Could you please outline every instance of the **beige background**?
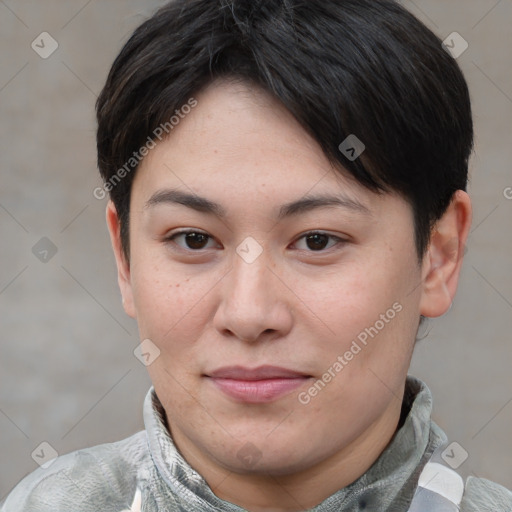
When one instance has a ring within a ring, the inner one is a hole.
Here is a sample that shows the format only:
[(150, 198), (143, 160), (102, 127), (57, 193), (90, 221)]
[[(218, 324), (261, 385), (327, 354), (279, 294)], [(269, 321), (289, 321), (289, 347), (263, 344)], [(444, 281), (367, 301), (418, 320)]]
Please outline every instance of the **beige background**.
[[(101, 183), (95, 165), (95, 135), (94, 104), (111, 64), (130, 32), (163, 2), (155, 0), (0, 0), (0, 501), (22, 477), (37, 467), (30, 454), (42, 441), (47, 441), (60, 453), (124, 438), (143, 428), (141, 405), (150, 384), (145, 368), (132, 354), (138, 342), (136, 324), (122, 311), (114, 261), (104, 219), (105, 202), (94, 199), (92, 190)], [(476, 123), (476, 152), (471, 165), (471, 192), (474, 203), (474, 223), (458, 295), (451, 311), (444, 318), (431, 322), (429, 336), (417, 347), (411, 372), (426, 381), (434, 394), (434, 420), (470, 454), (460, 473), (487, 477), (512, 489), (512, 341), (512, 277), (509, 266), (512, 259), (512, 202), (504, 193), (512, 184), (512, 66), (510, 50), (512, 46), (512, 0), (415, 0), (402, 3), (444, 39), (455, 30), (469, 42), (469, 49), (458, 58), (470, 84)], [(60, 45), (48, 59), (42, 59), (31, 47), (31, 42), (46, 30)], [(58, 252), (45, 263), (36, 258), (31, 249), (43, 236), (51, 240)]]

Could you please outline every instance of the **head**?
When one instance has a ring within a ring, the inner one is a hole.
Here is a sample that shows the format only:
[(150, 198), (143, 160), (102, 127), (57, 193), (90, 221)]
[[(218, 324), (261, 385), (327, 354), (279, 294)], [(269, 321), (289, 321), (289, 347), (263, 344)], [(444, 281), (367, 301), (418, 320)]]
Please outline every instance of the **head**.
[[(436, 317), (447, 312), (455, 294), (471, 212), (466, 186), (473, 135), (468, 87), (458, 66), (433, 33), (397, 3), (386, 0), (257, 0), (176, 0), (165, 6), (134, 32), (116, 59), (98, 101), (98, 164), (110, 198), (106, 213), (126, 312), (137, 320), (141, 340), (150, 339), (161, 354), (148, 368), (177, 444), (200, 467), (209, 462), (232, 471), (284, 475), (306, 470), (338, 454), (348, 454), (379, 430), (394, 431), (400, 410), (400, 401), (421, 316)], [(258, 367), (271, 364), (297, 372), (296, 386), (278, 396), (245, 400), (225, 391), (223, 379), (215, 379), (215, 371), (226, 366)], [(249, 446), (259, 455), (249, 468), (240, 453)]]

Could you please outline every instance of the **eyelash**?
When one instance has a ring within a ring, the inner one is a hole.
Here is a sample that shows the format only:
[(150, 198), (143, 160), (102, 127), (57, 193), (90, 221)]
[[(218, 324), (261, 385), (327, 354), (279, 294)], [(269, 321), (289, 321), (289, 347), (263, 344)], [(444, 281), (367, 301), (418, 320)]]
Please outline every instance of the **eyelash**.
[[(328, 249), (321, 250), (317, 251), (305, 251), (313, 254), (317, 254), (328, 253), (329, 251), (337, 246), (347, 244), (347, 240), (330, 234), (322, 231), (311, 231), (300, 236), (297, 240), (298, 241), (314, 235), (324, 235), (331, 239), (335, 240), (337, 243), (333, 246)], [(184, 230), (175, 233), (169, 236), (164, 239), (164, 243), (175, 243), (173, 240), (179, 236), (190, 234), (194, 234), (203, 235), (210, 240), (214, 239), (206, 233), (202, 232), (198, 230)], [(200, 253), (208, 249), (199, 249), (197, 250), (189, 249), (178, 246), (182, 251), (194, 253)]]

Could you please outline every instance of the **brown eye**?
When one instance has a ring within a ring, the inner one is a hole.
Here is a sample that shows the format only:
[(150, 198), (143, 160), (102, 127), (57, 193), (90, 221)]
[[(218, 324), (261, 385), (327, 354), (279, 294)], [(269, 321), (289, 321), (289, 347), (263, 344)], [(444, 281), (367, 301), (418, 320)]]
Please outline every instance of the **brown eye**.
[[(322, 232), (312, 232), (306, 234), (302, 236), (299, 240), (305, 240), (306, 244), (306, 250), (309, 252), (326, 252), (326, 248), (329, 249), (337, 245), (341, 245), (346, 241), (338, 237)], [(329, 243), (329, 239), (336, 242), (328, 247), (327, 247)]]
[(184, 237), (185, 242), (185, 246), (178, 244), (177, 245), (182, 248), (186, 250), (198, 251), (206, 248), (205, 246), (211, 237), (203, 233), (196, 231), (183, 231), (174, 234), (171, 236), (165, 239), (168, 243), (170, 241), (174, 242), (178, 237)]
[(326, 245), (327, 245), (329, 240), (329, 236), (328, 235), (316, 234), (312, 234), (314, 235), (310, 235), (306, 238), (307, 242), (309, 248), (316, 251), (317, 250), (321, 250), (325, 249)]

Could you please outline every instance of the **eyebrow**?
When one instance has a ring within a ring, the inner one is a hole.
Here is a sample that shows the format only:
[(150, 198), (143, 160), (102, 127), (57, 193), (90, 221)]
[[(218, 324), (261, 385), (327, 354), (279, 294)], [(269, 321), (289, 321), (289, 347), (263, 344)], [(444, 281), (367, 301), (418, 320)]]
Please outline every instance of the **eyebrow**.
[[(371, 216), (371, 211), (364, 205), (358, 201), (347, 197), (343, 195), (336, 196), (332, 195), (318, 195), (316, 196), (306, 196), (298, 200), (282, 205), (279, 210), (277, 217), (278, 221), (312, 211), (316, 209), (330, 207), (337, 207), (342, 208), (366, 215)], [(213, 215), (221, 219), (225, 219), (228, 213), (222, 205), (206, 198), (174, 189), (163, 189), (154, 193), (144, 206), (145, 209), (164, 204), (179, 204), (199, 212)]]

